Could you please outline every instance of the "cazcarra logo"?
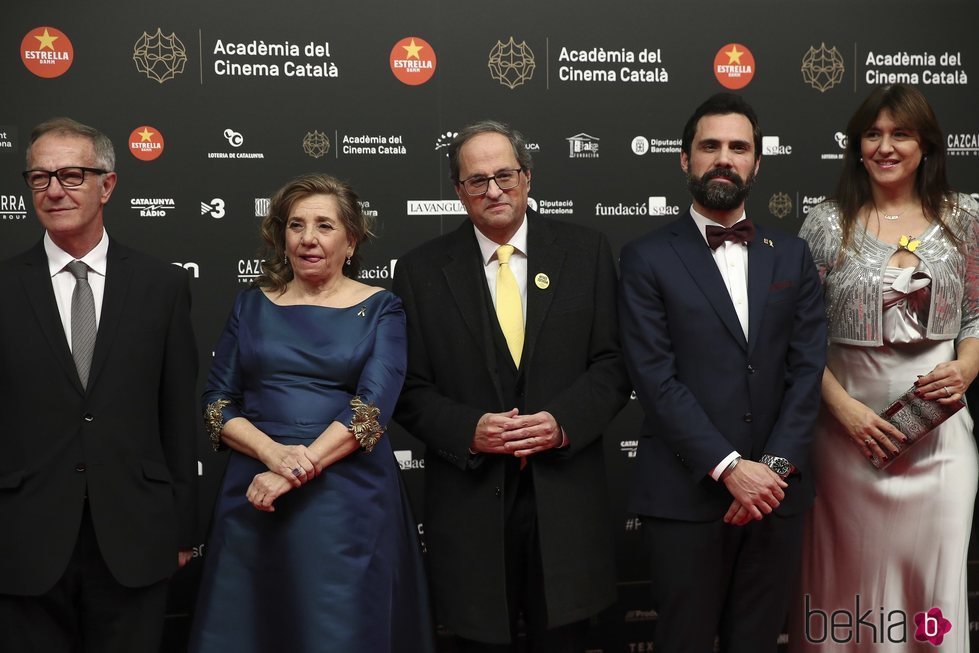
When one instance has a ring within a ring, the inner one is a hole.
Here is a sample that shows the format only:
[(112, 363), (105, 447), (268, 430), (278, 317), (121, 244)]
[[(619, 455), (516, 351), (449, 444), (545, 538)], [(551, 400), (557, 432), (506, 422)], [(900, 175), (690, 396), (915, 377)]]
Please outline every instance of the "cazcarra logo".
[(357, 278), (361, 280), (388, 280), (393, 278), (398, 259), (391, 259), (388, 265), (380, 265), (361, 269)]
[(239, 259), (237, 269), (237, 278), (239, 283), (251, 283), (257, 280), (262, 272), (262, 267), (263, 259)]

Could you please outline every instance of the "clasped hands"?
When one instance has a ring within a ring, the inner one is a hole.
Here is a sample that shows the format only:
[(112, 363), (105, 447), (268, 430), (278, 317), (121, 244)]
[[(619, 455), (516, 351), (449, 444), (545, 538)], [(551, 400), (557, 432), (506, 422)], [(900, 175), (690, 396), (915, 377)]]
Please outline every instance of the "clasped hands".
[(563, 445), (564, 433), (553, 416), (547, 411), (524, 415), (520, 415), (518, 409), (514, 408), (504, 413), (486, 413), (478, 421), (471, 445), (473, 451), (483, 453), (510, 455), (522, 458)]
[(723, 519), (725, 523), (741, 526), (753, 520), (759, 520), (774, 511), (785, 497), (785, 490), (789, 485), (764, 463), (741, 459), (735, 468), (722, 480), (734, 499)]
[(274, 512), (273, 501), (292, 489), (297, 488), (316, 477), (318, 472), (309, 450), (305, 445), (285, 445), (273, 443), (260, 459), (268, 467), (268, 471), (256, 474), (246, 491), (246, 497), (256, 509), (269, 512)]

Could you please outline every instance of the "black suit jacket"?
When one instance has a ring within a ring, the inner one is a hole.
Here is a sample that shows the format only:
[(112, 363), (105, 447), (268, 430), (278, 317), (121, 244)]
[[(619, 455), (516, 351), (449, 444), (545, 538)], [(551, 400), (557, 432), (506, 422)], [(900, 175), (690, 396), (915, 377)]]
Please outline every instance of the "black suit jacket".
[(710, 479), (707, 474), (733, 449), (752, 461), (767, 453), (785, 457), (798, 467), (801, 474), (791, 477), (779, 513), (794, 515), (812, 504), (813, 492), (809, 453), (814, 422), (819, 408), (821, 379), (825, 362), (826, 334), (822, 289), (807, 246), (801, 239), (761, 227), (748, 247), (749, 336), (746, 340), (731, 299), (704, 238), (689, 214), (625, 246), (621, 258), (620, 322), (627, 366), (644, 413), (631, 508), (637, 513), (670, 519), (705, 521), (720, 519), (733, 501), (724, 484)]
[[(399, 260), (393, 285), (406, 309), (408, 337), (408, 373), (395, 418), (426, 445), (425, 535), (429, 553), (429, 567), (439, 621), (462, 637), (489, 642), (510, 641), (504, 578), (504, 477), (509, 456), (470, 455), (469, 449), (478, 419), (486, 412), (503, 412), (514, 407), (505, 403), (499, 379), (495, 314), (491, 316), (481, 258), (471, 222), (466, 221), (455, 231), (422, 245)], [(567, 433), (571, 447), (535, 455), (525, 472), (533, 474), (550, 627), (589, 617), (615, 600), (615, 578), (601, 433), (627, 399), (628, 387), (617, 335), (614, 264), (605, 237), (592, 230), (528, 215), (528, 300), (525, 343), (521, 366), (524, 412), (550, 411)], [(549, 284), (534, 282), (542, 272)]]
[(103, 301), (88, 390), (80, 383), (57, 308), (42, 242), (24, 254), (0, 263), (0, 277), (6, 281), (0, 325), (0, 520), (6, 533), (0, 540), (0, 594), (35, 595), (48, 591), (63, 574), (76, 541), (86, 493), (100, 549), (114, 577), (123, 585), (137, 587), (163, 580), (176, 568), (178, 548), (193, 547), (196, 509), (196, 349), (191, 328), (189, 284), (185, 270), (147, 257), (110, 240)]

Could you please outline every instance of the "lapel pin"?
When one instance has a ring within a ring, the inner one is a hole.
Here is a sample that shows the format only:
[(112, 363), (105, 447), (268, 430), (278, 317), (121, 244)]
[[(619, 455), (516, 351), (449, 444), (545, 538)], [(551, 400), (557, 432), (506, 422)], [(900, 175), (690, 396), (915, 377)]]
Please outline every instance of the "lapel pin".
[(538, 288), (543, 290), (548, 288), (550, 283), (549, 277), (544, 273), (537, 273), (534, 278), (535, 284)]
[(366, 306), (362, 306), (359, 310), (357, 314), (358, 317), (365, 317), (366, 315)]
[(763, 238), (763, 244), (768, 245), (766, 246), (774, 248), (774, 243), (771, 239), (767, 238)]

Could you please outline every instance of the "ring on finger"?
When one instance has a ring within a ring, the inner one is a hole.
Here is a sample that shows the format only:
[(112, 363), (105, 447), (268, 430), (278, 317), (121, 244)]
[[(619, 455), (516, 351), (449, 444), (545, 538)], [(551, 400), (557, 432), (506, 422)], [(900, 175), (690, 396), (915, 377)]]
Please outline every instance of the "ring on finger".
[(943, 386), (943, 388), (945, 392), (947, 397), (953, 396), (952, 395), (952, 394), (947, 386)]
[(294, 467), (291, 471), (293, 475), (297, 478), (301, 476), (302, 472), (302, 470), (298, 467)]
[(864, 440), (864, 444), (869, 447), (874, 442), (873, 438), (869, 437), (868, 437)]

